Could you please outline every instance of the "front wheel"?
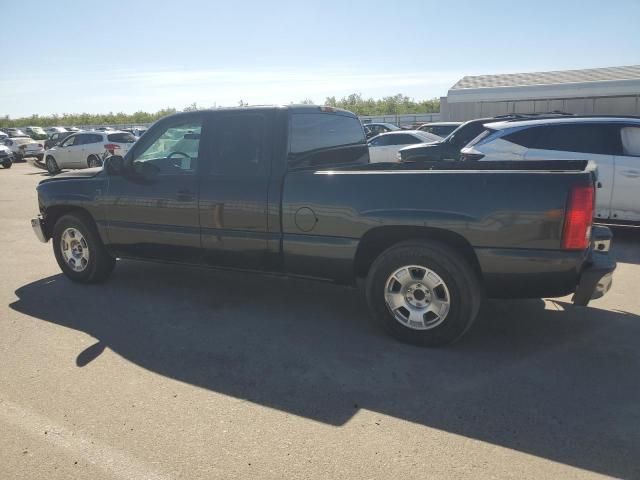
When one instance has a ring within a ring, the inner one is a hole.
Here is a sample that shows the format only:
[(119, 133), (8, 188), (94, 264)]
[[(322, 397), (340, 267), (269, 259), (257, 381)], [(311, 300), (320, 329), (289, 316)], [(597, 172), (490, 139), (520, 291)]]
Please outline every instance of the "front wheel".
[(81, 283), (98, 283), (104, 281), (109, 277), (115, 266), (115, 259), (109, 255), (101, 241), (94, 223), (88, 215), (79, 212), (62, 216), (55, 224), (53, 232), (53, 247), (56, 260), (64, 274), (72, 280)]
[(372, 265), (367, 279), (366, 290), (367, 303), (374, 319), (391, 335), (404, 342), (431, 347), (446, 345), (460, 338), (471, 326), (477, 315), (481, 301), (481, 288), (476, 274), (468, 261), (454, 250), (439, 242), (425, 240), (401, 243), (383, 252)]
[(49, 174), (53, 175), (57, 174), (60, 170), (55, 160), (52, 156), (48, 156), (45, 162), (47, 170)]
[(11, 167), (13, 163), (11, 159), (5, 159), (4, 161), (3, 159), (2, 166), (6, 169), (12, 168)]

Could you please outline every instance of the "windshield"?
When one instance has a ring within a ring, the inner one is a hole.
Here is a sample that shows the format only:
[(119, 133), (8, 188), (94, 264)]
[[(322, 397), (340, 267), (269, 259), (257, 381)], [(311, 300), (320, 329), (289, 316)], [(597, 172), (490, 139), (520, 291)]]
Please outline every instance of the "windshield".
[(450, 143), (460, 148), (464, 147), (468, 143), (480, 134), (484, 129), (482, 122), (469, 122), (462, 125), (452, 132), (445, 140), (445, 142)]

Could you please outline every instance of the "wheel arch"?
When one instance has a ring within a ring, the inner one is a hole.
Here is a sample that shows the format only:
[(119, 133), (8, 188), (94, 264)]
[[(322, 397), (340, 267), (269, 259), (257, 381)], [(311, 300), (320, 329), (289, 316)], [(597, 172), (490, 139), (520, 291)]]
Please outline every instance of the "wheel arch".
[(431, 227), (413, 226), (384, 226), (374, 228), (366, 232), (359, 242), (354, 261), (354, 274), (357, 279), (366, 277), (372, 264), (381, 253), (394, 245), (408, 241), (433, 240), (441, 242), (461, 254), (469, 263), (481, 281), (482, 273), (475, 251), (468, 240), (458, 233), (444, 229)]
[(98, 230), (95, 220), (89, 211), (81, 207), (70, 205), (54, 205), (48, 207), (45, 212), (45, 234), (47, 238), (52, 238), (54, 227), (57, 221), (63, 216), (69, 214), (76, 214), (88, 220)]

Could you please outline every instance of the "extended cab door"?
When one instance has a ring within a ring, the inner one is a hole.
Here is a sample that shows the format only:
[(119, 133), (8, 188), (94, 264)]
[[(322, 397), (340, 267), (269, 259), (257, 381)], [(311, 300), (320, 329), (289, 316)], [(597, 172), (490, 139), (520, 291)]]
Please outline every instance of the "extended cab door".
[(615, 172), (614, 185), (611, 204), (612, 218), (616, 220), (636, 221), (640, 221), (640, 126), (625, 126), (620, 129), (622, 148), (622, 155), (615, 156)]
[[(208, 163), (204, 165), (200, 180), (199, 214), (204, 258), (207, 263), (217, 266), (261, 270), (271, 270), (278, 268), (280, 227), (279, 220), (279, 188), (270, 181), (274, 137), (284, 137), (285, 131), (278, 136), (275, 132), (279, 124), (275, 119), (277, 110), (258, 110), (214, 113), (212, 121), (212, 135), (207, 138)], [(269, 208), (270, 191), (273, 192), (271, 200), (275, 208)]]
[(196, 112), (169, 117), (156, 123), (145, 137), (138, 142), (126, 157), (127, 171), (122, 175), (109, 175), (104, 199), (106, 212), (109, 243), (119, 254), (126, 256), (185, 261), (197, 261), (201, 255), (200, 232), (198, 213), (198, 169), (203, 157), (200, 138), (207, 135), (207, 129), (204, 123), (204, 114)]

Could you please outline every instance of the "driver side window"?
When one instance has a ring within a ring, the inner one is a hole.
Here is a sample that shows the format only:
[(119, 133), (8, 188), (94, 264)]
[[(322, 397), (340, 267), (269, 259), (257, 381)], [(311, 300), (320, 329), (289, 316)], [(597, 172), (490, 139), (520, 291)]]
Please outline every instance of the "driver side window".
[(200, 140), (202, 128), (202, 120), (191, 119), (167, 125), (164, 129), (159, 129), (154, 135), (148, 136), (136, 151), (133, 160), (133, 167), (155, 167), (159, 173), (195, 173), (198, 159)]
[(61, 147), (67, 147), (72, 146), (77, 138), (77, 136), (72, 136), (67, 139), (61, 144)]

